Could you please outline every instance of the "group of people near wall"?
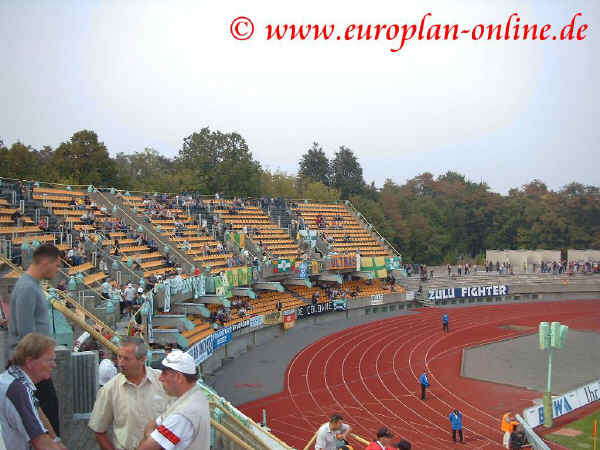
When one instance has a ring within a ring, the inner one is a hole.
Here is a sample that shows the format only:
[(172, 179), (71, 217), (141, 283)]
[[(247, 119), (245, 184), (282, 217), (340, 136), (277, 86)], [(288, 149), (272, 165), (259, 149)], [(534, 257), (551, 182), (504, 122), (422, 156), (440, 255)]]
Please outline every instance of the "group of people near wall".
[[(147, 348), (140, 337), (128, 337), (121, 340), (117, 358), (120, 373), (109, 378), (99, 390), (89, 424), (101, 449), (179, 450), (188, 449), (208, 450), (210, 446), (210, 415), (208, 401), (202, 389), (197, 383), (198, 375), (196, 364), (190, 355), (179, 350), (169, 352), (162, 362), (162, 371), (146, 366)], [(47, 450), (62, 450), (67, 449), (60, 438), (59, 401), (51, 378), (52, 370), (56, 367), (55, 356), (56, 342), (51, 338), (47, 298), (39, 282), (53, 279), (61, 265), (59, 249), (50, 244), (43, 244), (34, 251), (31, 264), (18, 280), (11, 294), (8, 335), (11, 354), (7, 369), (0, 374), (0, 424), (5, 448), (12, 450), (42, 449)]]

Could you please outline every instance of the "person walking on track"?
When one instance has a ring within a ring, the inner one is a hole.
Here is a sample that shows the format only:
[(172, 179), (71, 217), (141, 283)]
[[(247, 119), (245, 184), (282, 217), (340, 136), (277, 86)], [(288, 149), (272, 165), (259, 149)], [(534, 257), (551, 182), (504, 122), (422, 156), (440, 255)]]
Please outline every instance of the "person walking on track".
[(442, 319), (443, 327), (443, 331), (444, 333), (448, 333), (449, 331), (449, 319), (448, 314), (444, 313)]
[(508, 411), (508, 412), (504, 414), (502, 418), (501, 429), (503, 433), (503, 447), (509, 449), (510, 438), (514, 428), (519, 424), (516, 420), (512, 415), (512, 411)]
[(462, 419), (463, 415), (458, 409), (454, 409), (449, 415), (449, 419), (451, 423), (452, 430), (452, 434), (453, 442), (457, 443), (456, 437), (458, 431), (459, 439), (460, 443), (464, 443), (463, 442)]
[(421, 400), (425, 400), (426, 398), (426, 389), (430, 387), (430, 384), (425, 370), (421, 375), (419, 379), (419, 382), (421, 386)]

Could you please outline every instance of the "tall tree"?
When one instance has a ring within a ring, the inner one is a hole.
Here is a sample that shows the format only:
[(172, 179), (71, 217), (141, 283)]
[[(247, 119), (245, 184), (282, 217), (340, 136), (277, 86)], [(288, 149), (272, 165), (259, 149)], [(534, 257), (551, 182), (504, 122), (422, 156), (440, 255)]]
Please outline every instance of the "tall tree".
[(173, 161), (168, 158), (163, 156), (157, 151), (151, 148), (146, 148), (141, 152), (137, 152), (130, 154), (118, 153), (115, 158), (119, 186), (132, 190), (145, 191), (156, 191), (169, 192), (173, 190), (179, 190), (177, 185), (174, 183), (175, 169)]
[(38, 179), (42, 176), (41, 172), (40, 153), (33, 149), (19, 142), (15, 142), (9, 149), (4, 148), (0, 149), (0, 176), (11, 178), (30, 179)]
[(332, 201), (340, 199), (340, 193), (338, 190), (329, 187), (320, 182), (310, 182), (303, 186), (303, 188), (301, 196), (306, 199), (310, 199), (314, 201)]
[(206, 127), (185, 138), (177, 159), (179, 167), (191, 170), (195, 177), (199, 191), (209, 193), (221, 192), (227, 196), (255, 196), (260, 194), (261, 168), (259, 163), (255, 161), (243, 137), (236, 133), (223, 133), (219, 131), (212, 132)]
[(116, 180), (116, 169), (114, 160), (110, 158), (108, 151), (104, 143), (100, 142), (96, 133), (90, 130), (82, 130), (73, 134), (70, 140), (62, 143), (57, 147), (52, 159), (54, 166), (59, 174), (64, 178), (71, 180), (72, 183), (77, 184), (112, 185)]
[(346, 199), (353, 195), (362, 194), (365, 184), (363, 177), (363, 173), (362, 168), (352, 150), (344, 146), (340, 146), (339, 149), (331, 163), (331, 181), (330, 185), (341, 191), (342, 197)]
[(311, 147), (302, 157), (299, 163), (299, 168), (298, 175), (301, 179), (319, 182), (327, 186), (330, 181), (330, 163), (321, 146), (316, 142), (314, 142)]

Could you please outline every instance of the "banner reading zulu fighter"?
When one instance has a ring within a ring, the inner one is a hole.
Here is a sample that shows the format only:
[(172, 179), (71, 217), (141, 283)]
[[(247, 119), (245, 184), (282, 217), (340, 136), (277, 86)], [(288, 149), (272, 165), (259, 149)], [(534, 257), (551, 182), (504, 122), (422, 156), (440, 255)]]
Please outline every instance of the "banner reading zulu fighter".
[(508, 295), (509, 291), (509, 287), (506, 285), (494, 285), (490, 286), (463, 287), (442, 289), (433, 289), (428, 291), (428, 300), (441, 300), (472, 297), (484, 297)]

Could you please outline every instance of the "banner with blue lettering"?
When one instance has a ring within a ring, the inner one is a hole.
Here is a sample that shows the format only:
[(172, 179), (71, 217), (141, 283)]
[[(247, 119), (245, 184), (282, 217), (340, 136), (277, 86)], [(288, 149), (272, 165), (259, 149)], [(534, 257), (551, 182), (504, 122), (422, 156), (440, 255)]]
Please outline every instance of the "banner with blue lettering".
[(233, 333), (238, 330), (248, 327), (252, 328), (262, 326), (264, 322), (264, 319), (262, 315), (257, 315), (235, 324), (231, 326), (219, 329), (210, 335), (201, 340), (188, 349), (187, 353), (193, 357), (196, 364), (200, 364), (210, 357), (215, 350), (231, 342)]
[[(600, 380), (598, 380), (583, 386), (581, 386), (558, 397), (553, 398), (552, 405), (553, 419), (555, 419), (596, 401), (600, 400)], [(528, 408), (523, 411), (523, 417), (532, 428), (534, 428), (544, 423), (544, 409), (543, 405), (538, 405), (533, 407)]]
[(491, 286), (461, 287), (442, 289), (432, 289), (428, 291), (428, 299), (432, 301), (439, 300), (474, 297), (487, 297), (509, 295), (509, 287), (506, 285), (493, 285)]
[(308, 271), (308, 265), (306, 262), (302, 262), (299, 267), (299, 271), (298, 278), (303, 279), (304, 279), (307, 277)]

